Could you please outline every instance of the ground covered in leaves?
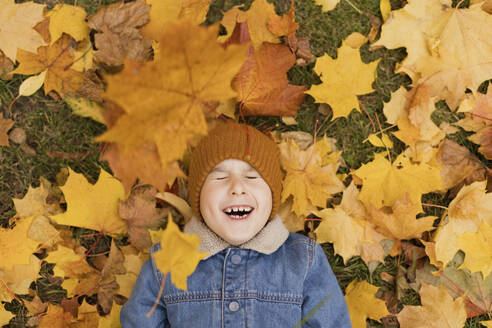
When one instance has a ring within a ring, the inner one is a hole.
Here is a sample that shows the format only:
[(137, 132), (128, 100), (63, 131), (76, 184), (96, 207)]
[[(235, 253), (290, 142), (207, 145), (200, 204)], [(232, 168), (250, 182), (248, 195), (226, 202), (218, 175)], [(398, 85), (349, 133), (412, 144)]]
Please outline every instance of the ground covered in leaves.
[[(101, 0), (32, 2), (1, 0), (0, 17), (0, 248), (4, 257), (0, 266), (0, 323), (12, 327), (45, 327), (57, 324), (69, 327), (114, 327), (152, 242), (167, 243), (178, 230), (164, 229), (170, 217), (181, 227), (191, 214), (186, 201), (187, 149), (219, 121), (245, 121), (273, 137), (280, 147), (285, 175), (280, 213), (287, 227), (317, 240), (323, 247), (346, 298), (354, 327), (492, 327), (492, 175), (492, 92), (489, 84), (492, 77), (491, 1), (411, 0), (276, 0), (150, 1), (121, 2)], [(172, 273), (173, 283), (185, 289), (187, 272), (172, 266), (160, 270)], [(178, 248), (191, 254), (196, 240)], [(165, 253), (163, 265), (173, 263)]]

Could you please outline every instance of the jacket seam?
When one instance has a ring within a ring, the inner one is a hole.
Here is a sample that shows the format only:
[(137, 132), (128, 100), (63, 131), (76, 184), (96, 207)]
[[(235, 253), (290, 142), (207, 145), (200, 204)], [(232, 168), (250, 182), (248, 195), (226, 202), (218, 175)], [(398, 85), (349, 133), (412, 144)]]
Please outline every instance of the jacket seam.
[(232, 296), (226, 298), (222, 298), (218, 293), (217, 296), (210, 296), (202, 298), (199, 297), (195, 298), (190, 298), (183, 295), (183, 297), (164, 297), (165, 304), (174, 304), (193, 301), (198, 302), (203, 302), (217, 300), (229, 300), (246, 299), (259, 301), (266, 302), (279, 303), (297, 305), (302, 305), (303, 300), (303, 296), (291, 296), (291, 298), (285, 297), (263, 297), (255, 293), (249, 293), (245, 294), (241, 294)]

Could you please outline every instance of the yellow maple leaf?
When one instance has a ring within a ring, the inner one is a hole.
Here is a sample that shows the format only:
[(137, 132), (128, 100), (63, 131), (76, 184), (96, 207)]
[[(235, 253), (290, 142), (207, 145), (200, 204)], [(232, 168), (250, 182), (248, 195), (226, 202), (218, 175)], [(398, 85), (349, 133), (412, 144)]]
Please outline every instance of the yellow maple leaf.
[(226, 12), (223, 17), (221, 24), (226, 28), (227, 34), (219, 37), (218, 40), (221, 42), (226, 41), (231, 35), (237, 23), (247, 23), (249, 34), (254, 47), (258, 47), (264, 42), (275, 43), (279, 43), (279, 38), (269, 30), (269, 24), (271, 19), (276, 16), (274, 5), (266, 0), (255, 0), (247, 12), (236, 7)]
[(418, 219), (415, 217), (421, 212), (421, 208), (418, 203), (411, 201), (405, 192), (403, 198), (396, 200), (392, 207), (392, 211), (390, 212), (385, 209), (378, 210), (370, 203), (369, 210), (371, 216), (370, 221), (376, 226), (378, 231), (390, 238), (399, 240), (417, 238), (421, 238), (422, 233), (433, 229), (433, 222), (437, 217), (432, 216), (422, 217)]
[(309, 205), (325, 208), (327, 200), (334, 194), (343, 190), (343, 184), (336, 176), (337, 164), (328, 164), (322, 167), (322, 159), (327, 152), (319, 153), (319, 149), (332, 149), (321, 146), (328, 142), (323, 138), (305, 150), (300, 150), (294, 141), (286, 142), (282, 142), (279, 146), (281, 153), (281, 164), (283, 168), (287, 173), (283, 181), (282, 202), (292, 195), (293, 199), (293, 209), (297, 216), (309, 214), (307, 209)]
[(364, 232), (365, 220), (350, 216), (339, 207), (335, 207), (334, 209), (328, 208), (314, 213), (323, 219), (322, 221), (316, 230), (317, 242), (321, 243), (330, 242), (334, 244), (335, 253), (341, 255), (346, 263), (352, 256), (360, 255), (360, 246), (364, 240)]
[(346, 287), (345, 297), (353, 328), (366, 328), (366, 319), (369, 318), (378, 320), (383, 317), (389, 314), (384, 301), (376, 298), (375, 297), (378, 287), (372, 285), (365, 281), (359, 282), (355, 280)]
[(6, 270), (4, 271), (0, 270), (0, 279), (13, 293), (18, 294), (25, 294), (29, 293), (29, 287), (33, 281), (37, 279), (41, 265), (41, 261), (34, 255), (30, 255), (30, 264), (18, 264), (14, 266), (12, 270)]
[(46, 71), (44, 83), (44, 88), (45, 94), (52, 90), (56, 91), (63, 97), (68, 93), (73, 92), (79, 88), (83, 82), (83, 74), (69, 68), (73, 63), (74, 58), (72, 53), (74, 49), (72, 49), (70, 36), (65, 34), (50, 46), (43, 46), (38, 48), (37, 54), (25, 51), (21, 49), (18, 51), (17, 58), (20, 64), (13, 72), (16, 74), (31, 75)]
[(440, 261), (445, 265), (451, 260), (459, 249), (458, 244), (458, 237), (466, 233), (476, 233), (483, 222), (492, 225), (492, 194), (486, 192), (486, 181), (479, 181), (466, 186), (462, 187), (456, 196), (449, 205), (448, 210), (448, 215), (444, 223), (437, 230), (434, 236), (435, 246), (435, 254), (436, 260)]
[(315, 3), (318, 5), (322, 6), (323, 13), (324, 12), (330, 11), (334, 9), (335, 9), (336, 5), (341, 1), (339, 0), (315, 0)]
[(492, 320), (487, 320), (489, 321), (483, 321), (479, 323), (481, 324), (488, 328), (492, 328)]
[(171, 279), (177, 288), (187, 291), (187, 277), (195, 271), (196, 267), (201, 260), (210, 254), (208, 254), (197, 250), (200, 244), (200, 239), (195, 235), (186, 234), (181, 232), (173, 220), (171, 214), (169, 214), (167, 227), (163, 232), (161, 236), (161, 249), (152, 254), (157, 267), (163, 274), (171, 273)]
[(122, 306), (115, 303), (112, 307), (111, 310), (110, 314), (100, 318), (97, 328), (119, 328), (121, 327), (120, 320), (120, 314)]
[(353, 173), (363, 180), (363, 186), (359, 198), (368, 208), (371, 204), (378, 209), (384, 206), (392, 206), (399, 199), (403, 198), (404, 194), (408, 193), (411, 201), (418, 204), (419, 209), (421, 210), (421, 198), (422, 194), (441, 189), (442, 184), (439, 170), (427, 164), (412, 164), (408, 158), (401, 156), (393, 163), (384, 158), (384, 154), (379, 153), (375, 155), (375, 159), (369, 163), (363, 165)]
[(15, 316), (13, 313), (6, 310), (3, 304), (0, 304), (0, 325), (8, 325), (10, 320)]
[(114, 235), (126, 232), (127, 227), (125, 221), (121, 219), (118, 213), (118, 200), (124, 199), (125, 193), (121, 182), (102, 169), (98, 180), (95, 185), (90, 184), (82, 174), (78, 174), (69, 169), (69, 176), (65, 185), (61, 187), (67, 203), (67, 211), (50, 217), (58, 224), (79, 227), (95, 230), (108, 234)]
[(51, 44), (52, 44), (61, 37), (64, 32), (72, 36), (75, 40), (80, 41), (87, 38), (90, 30), (85, 20), (87, 15), (85, 11), (82, 7), (65, 4), (56, 4), (54, 8), (48, 12), (46, 16), (50, 18), (49, 26), (49, 30), (51, 37)]
[(458, 248), (465, 252), (465, 258), (462, 266), (473, 272), (481, 271), (487, 277), (492, 270), (492, 226), (483, 222), (479, 227), (477, 232), (467, 232), (458, 236), (457, 245)]
[(5, 254), (0, 264), (0, 270), (12, 270), (15, 265), (20, 265), (22, 264), (29, 265), (31, 254), (37, 250), (38, 242), (27, 237), (29, 229), (32, 223), (33, 217), (27, 217), (15, 221), (15, 227), (12, 229), (8, 229), (0, 228), (0, 248)]
[(376, 70), (379, 60), (366, 64), (361, 61), (360, 56), (359, 49), (354, 49), (343, 43), (339, 49), (337, 59), (333, 59), (326, 54), (317, 59), (314, 69), (317, 74), (321, 76), (322, 83), (318, 85), (314, 85), (306, 93), (314, 97), (316, 102), (329, 104), (333, 111), (333, 119), (340, 117), (347, 117), (354, 108), (359, 110), (357, 95), (362, 95), (373, 91), (372, 84), (375, 78)]
[(59, 244), (57, 250), (49, 252), (47, 257), (44, 260), (50, 263), (56, 264), (53, 270), (55, 276), (64, 277), (78, 277), (85, 274), (92, 273), (96, 273), (97, 271), (89, 265), (86, 261), (84, 256), (75, 252), (75, 251), (70, 248), (60, 245)]
[(48, 204), (47, 198), (53, 190), (50, 182), (42, 177), (40, 179), (40, 186), (36, 188), (29, 186), (28, 191), (22, 199), (13, 198), (14, 205), (17, 213), (18, 217), (36, 216), (45, 215), (51, 215), (59, 213), (61, 209), (58, 203), (52, 204)]
[(423, 284), (419, 292), (422, 306), (413, 306), (405, 305), (402, 311), (396, 314), (401, 328), (419, 328), (423, 327), (430, 328), (441, 328), (445, 327), (454, 328), (462, 328), (465, 324), (466, 318), (465, 303), (462, 297), (453, 299), (442, 285), (438, 288), (431, 285)]
[(455, 109), (464, 97), (466, 89), (476, 90), (482, 82), (489, 79), (492, 74), (492, 42), (489, 37), (489, 32), (492, 28), (492, 16), (483, 10), (481, 2), (463, 9), (453, 8), (446, 8), (441, 18), (434, 21), (429, 30), (436, 31), (435, 42), (432, 46), (432, 58), (421, 58), (418, 62), (418, 70), (424, 78), (429, 77), (425, 83), (434, 89), (435, 94), (440, 99), (444, 98), (451, 109)]
[(384, 236), (375, 231), (373, 226), (367, 220), (368, 215), (364, 206), (357, 198), (359, 193), (353, 181), (343, 192), (343, 196), (341, 204), (333, 209), (329, 208), (314, 213), (323, 219), (315, 231), (318, 243), (330, 242), (334, 244), (335, 252), (344, 258), (345, 263), (353, 256), (360, 256), (367, 264), (371, 261), (384, 261), (384, 251), (380, 243)]
[(408, 54), (400, 66), (399, 70), (409, 74), (412, 79), (415, 77), (416, 63), (419, 59), (431, 56), (428, 45), (428, 37), (432, 37), (436, 34), (431, 34), (430, 27), (434, 21), (439, 19), (443, 14), (443, 6), (439, 1), (411, 0), (402, 8), (391, 12), (391, 19), (388, 19), (382, 26), (380, 39), (371, 46), (373, 47), (384, 46), (389, 49), (393, 49), (401, 47), (405, 47)]
[(43, 11), (45, 6), (32, 2), (28, 2), (16, 4), (14, 0), (0, 0), (0, 48), (8, 58), (15, 62), (16, 59), (17, 49), (23, 49), (32, 52), (36, 52), (37, 48), (45, 44), (41, 35), (32, 28), (43, 19)]
[(448, 212), (450, 219), (461, 219), (474, 220), (478, 226), (481, 222), (485, 222), (492, 226), (492, 193), (486, 193), (486, 181), (478, 181), (469, 185), (462, 187), (456, 196), (449, 205)]
[[(238, 71), (245, 59), (246, 46), (232, 45), (225, 50), (216, 40), (218, 26), (207, 28), (196, 26), (187, 21), (178, 21), (164, 25), (160, 41), (160, 56), (155, 61), (144, 64), (127, 61), (121, 74), (107, 76), (108, 88), (104, 97), (118, 103), (127, 113), (121, 116), (112, 128), (95, 140), (115, 142), (119, 144), (119, 150), (124, 153), (132, 153), (146, 142), (153, 142), (157, 147), (163, 169), (171, 162), (181, 158), (190, 139), (207, 133), (207, 127), (201, 105), (206, 102), (226, 100), (236, 95), (231, 86), (231, 80)], [(143, 163), (147, 160), (142, 158)]]

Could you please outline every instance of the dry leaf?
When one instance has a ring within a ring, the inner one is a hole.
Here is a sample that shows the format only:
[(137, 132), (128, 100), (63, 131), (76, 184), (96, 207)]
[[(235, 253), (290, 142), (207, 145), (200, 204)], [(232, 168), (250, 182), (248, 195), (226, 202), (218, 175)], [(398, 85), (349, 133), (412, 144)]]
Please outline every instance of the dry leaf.
[(314, 97), (316, 103), (325, 103), (330, 105), (333, 111), (333, 115), (332, 119), (339, 117), (347, 117), (354, 108), (358, 109), (359, 105), (357, 95), (369, 93), (373, 91), (372, 84), (375, 78), (376, 68), (379, 61), (375, 61), (368, 64), (363, 63), (360, 58), (359, 49), (354, 49), (348, 46), (344, 43), (338, 52), (338, 59), (333, 59), (326, 54), (322, 57), (318, 58), (314, 70), (321, 78), (322, 83), (318, 85), (314, 85), (306, 93)]
[(405, 193), (403, 197), (395, 201), (390, 212), (385, 207), (378, 211), (371, 203), (369, 206), (370, 218), (369, 220), (376, 226), (376, 230), (388, 237), (390, 239), (395, 239), (400, 240), (407, 239), (420, 238), (423, 232), (432, 230), (434, 221), (438, 217), (430, 216), (422, 217), (417, 219), (416, 216), (422, 211), (419, 203), (411, 201), (407, 193)]
[(422, 306), (412, 306), (406, 305), (402, 311), (397, 316), (401, 328), (418, 328), (422, 327), (437, 328), (461, 328), (465, 325), (466, 317), (466, 313), (464, 307), (464, 301), (461, 297), (453, 300), (443, 287), (438, 288), (428, 285), (423, 284), (419, 293)]
[(287, 76), (287, 72), (295, 62), (295, 57), (287, 46), (278, 44), (265, 43), (255, 50), (252, 46), (248, 52), (249, 58), (243, 65), (240, 71), (234, 78), (232, 85), (234, 89), (238, 92), (237, 100), (240, 102), (243, 115), (288, 116), (294, 116), (303, 100), (305, 87), (303, 86), (296, 86), (288, 84)]
[(150, 22), (141, 28), (142, 34), (155, 40), (160, 39), (162, 31), (167, 23), (176, 19), (189, 20), (194, 25), (198, 25), (204, 21), (210, 4), (210, 0), (146, 0), (147, 4), (151, 5), (150, 12)]
[(137, 61), (145, 61), (150, 59), (152, 43), (150, 39), (144, 39), (137, 28), (149, 23), (149, 14), (150, 6), (142, 1), (135, 1), (126, 3), (122, 2), (113, 4), (100, 8), (97, 13), (91, 16), (88, 23), (90, 27), (102, 33), (96, 33), (94, 37), (97, 50), (95, 54), (97, 60), (108, 65), (117, 66), (122, 65), (125, 58)]
[(0, 270), (12, 270), (15, 265), (29, 265), (30, 263), (31, 254), (37, 250), (38, 242), (35, 241), (27, 237), (29, 228), (30, 228), (33, 217), (26, 217), (21, 219), (15, 220), (15, 227), (12, 229), (8, 229), (0, 228), (0, 248), (4, 253), (9, 255), (4, 256), (2, 261), (0, 264)]
[(346, 288), (345, 296), (353, 328), (366, 328), (366, 319), (369, 318), (377, 320), (389, 314), (384, 301), (376, 298), (375, 297), (378, 287), (371, 285), (365, 281), (358, 282), (354, 279)]
[(12, 73), (18, 74), (31, 75), (46, 71), (46, 76), (44, 82), (44, 90), (46, 95), (53, 89), (63, 97), (68, 93), (74, 93), (82, 84), (83, 80), (83, 76), (80, 72), (70, 69), (74, 59), (72, 54), (73, 50), (71, 40), (69, 36), (65, 34), (52, 45), (38, 48), (38, 53), (36, 54), (22, 50), (18, 50), (17, 59), (20, 64)]
[[(216, 42), (217, 26), (208, 28), (193, 26), (185, 20), (165, 25), (160, 42), (166, 46), (159, 49), (161, 53), (157, 59), (144, 65), (128, 61), (120, 74), (107, 76), (108, 86), (105, 97), (117, 103), (127, 112), (121, 116), (114, 126), (95, 140), (117, 142), (120, 154), (127, 156), (139, 148), (146, 142), (156, 143), (161, 161), (161, 170), (164, 171), (168, 164), (182, 157), (185, 151), (188, 140), (196, 136), (207, 134), (207, 127), (201, 107), (202, 102), (227, 100), (236, 95), (230, 86), (230, 82), (243, 63), (245, 50), (244, 46), (231, 45), (225, 50)], [(139, 163), (148, 162), (143, 157)], [(220, 79), (215, 77), (220, 70)], [(176, 57), (176, 53), (184, 54)]]
[(33, 29), (36, 24), (43, 20), (43, 11), (45, 6), (32, 2), (27, 2), (18, 4), (13, 0), (0, 0), (0, 7), (0, 29), (2, 32), (0, 35), (0, 50), (14, 63), (16, 59), (17, 49), (22, 49), (31, 52), (36, 52), (37, 48), (45, 44), (40, 34)]
[(486, 178), (485, 173), (485, 169), (476, 156), (472, 155), (468, 149), (448, 139), (444, 139), (441, 143), (436, 158), (441, 165), (441, 176), (443, 183), (443, 189), (446, 190), (453, 187), (469, 177), (473, 176), (478, 177), (483, 177), (482, 181)]
[(51, 38), (50, 44), (52, 44), (60, 38), (64, 32), (68, 34), (78, 41), (88, 38), (90, 29), (85, 21), (87, 15), (84, 8), (61, 3), (63, 4), (56, 4), (46, 15), (49, 19), (49, 31)]
[(152, 254), (157, 267), (163, 274), (171, 273), (171, 280), (177, 288), (187, 291), (187, 277), (193, 273), (200, 260), (208, 256), (209, 254), (198, 251), (200, 240), (196, 235), (191, 235), (182, 233), (174, 222), (169, 213), (167, 226), (162, 234), (160, 242), (161, 248)]
[(248, 27), (251, 40), (255, 48), (260, 46), (264, 42), (275, 43), (279, 43), (279, 40), (277, 36), (269, 30), (269, 24), (272, 19), (280, 19), (273, 17), (277, 16), (275, 12), (274, 5), (266, 0), (255, 0), (252, 4), (249, 10), (245, 11), (241, 10), (236, 7), (224, 13), (221, 23), (226, 29), (227, 34), (218, 38), (220, 42), (224, 42), (230, 38), (237, 23), (242, 23), (246, 22)]
[[(393, 163), (386, 160), (382, 154), (376, 154), (375, 158), (372, 162), (365, 164), (353, 173), (363, 180), (363, 186), (359, 198), (368, 208), (371, 203), (376, 208), (380, 208), (383, 206), (391, 206), (408, 192), (411, 201), (418, 204), (419, 209), (421, 209), (421, 195), (433, 191), (441, 189), (442, 185), (439, 170), (426, 164), (412, 164), (408, 158), (401, 156)], [(380, 187), (385, 185), (385, 189)]]
[(164, 216), (168, 213), (167, 209), (161, 209), (156, 207), (156, 199), (157, 189), (149, 185), (138, 185), (132, 189), (131, 193), (126, 201), (119, 201), (119, 213), (123, 220), (127, 221), (129, 238), (131, 244), (141, 251), (149, 248), (152, 245), (148, 229), (156, 229), (165, 221)]
[(281, 164), (283, 168), (287, 173), (283, 181), (282, 202), (292, 195), (293, 199), (293, 209), (297, 216), (300, 216), (309, 214), (307, 210), (309, 205), (321, 207), (322, 208), (326, 207), (326, 202), (333, 194), (343, 190), (343, 184), (336, 176), (336, 171), (339, 165), (332, 163), (323, 166), (323, 159), (332, 149), (324, 138), (304, 151), (300, 150), (293, 141), (287, 142), (283, 142), (279, 145), (281, 153)]
[(12, 127), (15, 123), (15, 121), (1, 117), (0, 118), (0, 146), (9, 146), (9, 141), (8, 132)]
[(114, 235), (126, 232), (127, 229), (126, 224), (118, 215), (118, 201), (124, 198), (124, 190), (122, 184), (107, 172), (102, 169), (97, 184), (91, 185), (82, 174), (78, 174), (69, 169), (69, 176), (65, 185), (61, 187), (67, 202), (67, 211), (50, 217), (58, 224), (79, 227), (100, 231), (102, 233)]

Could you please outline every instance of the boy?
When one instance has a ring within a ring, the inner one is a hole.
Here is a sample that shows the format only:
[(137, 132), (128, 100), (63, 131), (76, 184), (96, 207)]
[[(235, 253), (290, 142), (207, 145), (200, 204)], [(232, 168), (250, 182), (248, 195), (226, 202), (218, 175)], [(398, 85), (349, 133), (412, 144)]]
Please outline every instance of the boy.
[[(163, 275), (157, 270), (152, 258), (144, 264), (130, 298), (121, 310), (121, 323), (123, 327), (184, 327), (188, 328), (243, 327), (295, 327), (302, 319), (303, 327), (321, 327), (340, 328), (351, 327), (345, 300), (320, 244), (302, 235), (288, 232), (276, 212), (280, 203), (282, 176), (279, 161), (279, 151), (276, 143), (254, 128), (243, 124), (227, 123), (218, 126), (202, 139), (191, 155), (189, 175), (189, 199), (194, 215), (184, 228), (184, 233), (195, 233), (202, 239), (199, 250), (209, 253), (208, 257), (200, 261), (195, 271), (187, 280), (188, 292), (177, 289), (168, 277), (157, 307), (150, 317), (145, 317), (157, 298)], [(151, 253), (159, 249), (158, 243), (152, 247)]]

